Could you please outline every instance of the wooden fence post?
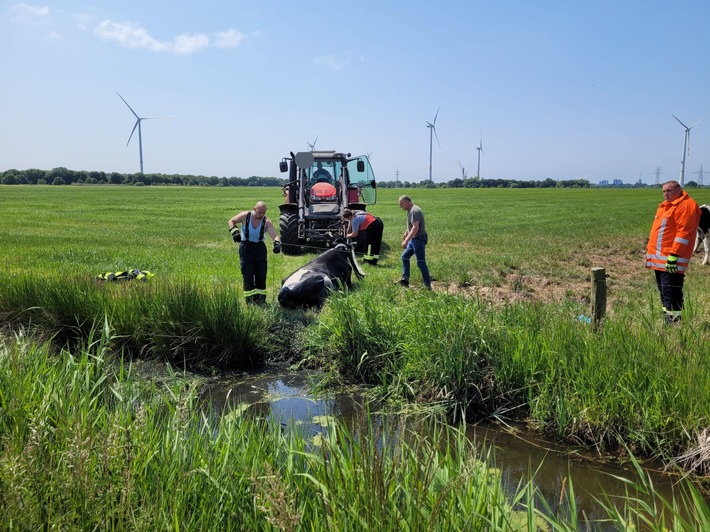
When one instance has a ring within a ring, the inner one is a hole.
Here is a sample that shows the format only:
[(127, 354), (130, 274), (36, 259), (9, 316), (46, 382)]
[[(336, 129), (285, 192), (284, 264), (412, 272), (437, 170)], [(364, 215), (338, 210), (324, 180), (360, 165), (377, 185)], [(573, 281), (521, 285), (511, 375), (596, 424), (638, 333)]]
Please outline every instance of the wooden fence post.
[(605, 316), (606, 312), (606, 273), (604, 268), (592, 268), (591, 272), (592, 286), (592, 319), (594, 327), (598, 327)]

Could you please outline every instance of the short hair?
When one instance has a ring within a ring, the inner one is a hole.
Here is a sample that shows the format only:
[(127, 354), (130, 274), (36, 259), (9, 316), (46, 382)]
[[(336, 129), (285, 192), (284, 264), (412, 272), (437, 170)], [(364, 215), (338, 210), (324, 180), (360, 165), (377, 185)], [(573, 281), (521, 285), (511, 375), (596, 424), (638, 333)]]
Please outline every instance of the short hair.
[(354, 214), (352, 210), (347, 208), (343, 210), (342, 217), (345, 218), (352, 218)]
[(399, 202), (402, 203), (400, 202), (406, 201), (412, 203), (411, 197), (407, 195), (403, 195), (399, 197)]

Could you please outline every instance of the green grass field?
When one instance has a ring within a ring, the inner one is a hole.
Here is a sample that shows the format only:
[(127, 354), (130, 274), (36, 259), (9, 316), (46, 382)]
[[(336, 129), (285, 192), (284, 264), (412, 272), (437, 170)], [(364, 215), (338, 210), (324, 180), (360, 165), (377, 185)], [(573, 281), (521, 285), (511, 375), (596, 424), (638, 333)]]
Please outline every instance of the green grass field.
[[(443, 401), (450, 413), (463, 412), (468, 417), (500, 416), (510, 410), (561, 438), (612, 449), (624, 442), (646, 453), (678, 453), (693, 445), (696, 433), (710, 425), (710, 369), (707, 356), (710, 343), (710, 268), (693, 261), (686, 280), (686, 319), (679, 328), (664, 327), (652, 273), (642, 266), (646, 237), (660, 194), (656, 189), (560, 189), (415, 189), (406, 191), (425, 211), (430, 238), (428, 262), (435, 281), (433, 294), (418, 290), (418, 271), (413, 263), (412, 290), (399, 288), (401, 241), (405, 217), (396, 200), (402, 191), (383, 189), (371, 211), (383, 219), (385, 245), (378, 266), (364, 265), (367, 275), (349, 297), (332, 297), (321, 313), (289, 314), (274, 303), (280, 280), (315, 255), (291, 256), (269, 254), (269, 304), (263, 312), (243, 306), (237, 252), (227, 230), (227, 219), (263, 198), (269, 206), (268, 215), (276, 222), (281, 194), (276, 188), (241, 188), (4, 186), (0, 188), (0, 265), (4, 286), (0, 306), (6, 324), (38, 326), (57, 338), (86, 337), (92, 327), (107, 320), (124, 347), (192, 364), (252, 366), (279, 352), (293, 352), (348, 379), (378, 386), (386, 394), (417, 401)], [(601, 331), (593, 331), (576, 317), (590, 314), (590, 269), (603, 266), (608, 276), (608, 317)], [(130, 268), (149, 270), (157, 276), (145, 285), (104, 286), (93, 279), (99, 273)], [(710, 202), (710, 190), (690, 191), (699, 203)]]
[[(226, 230), (227, 219), (240, 210), (250, 209), (257, 200), (264, 199), (270, 207), (267, 215), (277, 222), (279, 204), (284, 200), (278, 188), (1, 186), (0, 191), (1, 218), (0, 237), (1, 266), (6, 270), (70, 272), (91, 275), (104, 271), (138, 267), (171, 278), (240, 280), (235, 247)], [(553, 284), (576, 288), (592, 266), (606, 268), (612, 284), (637, 290), (635, 283), (651, 277), (642, 267), (645, 241), (656, 204), (662, 199), (656, 189), (512, 189), (416, 189), (407, 191), (426, 213), (431, 240), (427, 250), (431, 269), (438, 282), (459, 284), (470, 283), (482, 289), (504, 285), (514, 276), (518, 287), (529, 277), (532, 282), (543, 279)], [(401, 236), (404, 226), (404, 213), (396, 202), (401, 190), (381, 189), (372, 211), (383, 219), (385, 249), (382, 264), (370, 276), (377, 282), (399, 278)], [(281, 278), (304, 263), (303, 258), (270, 255), (272, 293), (277, 288)], [(694, 263), (688, 276), (689, 294), (701, 276), (701, 269)], [(710, 202), (710, 188), (690, 191), (699, 203)], [(542, 286), (530, 286), (542, 298), (546, 297)]]

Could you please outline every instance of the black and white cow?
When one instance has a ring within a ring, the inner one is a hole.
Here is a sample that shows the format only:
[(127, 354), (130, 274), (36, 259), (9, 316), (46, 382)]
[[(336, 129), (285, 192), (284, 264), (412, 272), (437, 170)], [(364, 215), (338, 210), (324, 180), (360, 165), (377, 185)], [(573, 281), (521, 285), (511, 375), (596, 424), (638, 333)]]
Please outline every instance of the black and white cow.
[(700, 243), (702, 242), (704, 249), (704, 258), (701, 264), (703, 265), (707, 264), (710, 253), (710, 205), (705, 204), (700, 206), (701, 214), (696, 241), (695, 252), (699, 251)]
[(358, 278), (365, 277), (354, 256), (354, 251), (350, 245), (341, 243), (321, 254), (285, 278), (278, 294), (278, 300), (282, 307), (292, 309), (302, 307), (320, 307), (331, 291), (340, 289), (344, 287), (352, 287), (351, 276), (353, 271)]

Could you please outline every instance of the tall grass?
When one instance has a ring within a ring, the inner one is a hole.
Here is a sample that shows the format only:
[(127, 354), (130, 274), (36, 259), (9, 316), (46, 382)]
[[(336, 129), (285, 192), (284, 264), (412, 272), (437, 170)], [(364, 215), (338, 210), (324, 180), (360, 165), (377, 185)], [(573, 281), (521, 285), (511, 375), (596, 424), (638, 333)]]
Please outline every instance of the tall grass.
[[(236, 410), (217, 419), (196, 409), (196, 388), (176, 374), (167, 379), (148, 381), (135, 375), (130, 363), (112, 362), (110, 332), (105, 328), (100, 335), (90, 334), (91, 343), (58, 358), (49, 345), (18, 335), (0, 343), (0, 509), (5, 529), (91, 529), (132, 530), (181, 529), (198, 530), (488, 530), (576, 529), (586, 521), (576, 513), (571, 483), (564, 497), (569, 503), (554, 512), (530, 482), (509, 497), (501, 488), (500, 472), (489, 468), (477, 448), (459, 431), (435, 423), (424, 432), (434, 437), (420, 437), (412, 430), (378, 432), (371, 424), (363, 434), (352, 433), (336, 423), (319, 446), (293, 431), (284, 432), (260, 419), (243, 418)], [(665, 525), (702, 530), (709, 516), (708, 505), (690, 485), (678, 502), (655, 501), (664, 511), (649, 512), (647, 498), (632, 499), (630, 506), (602, 499), (610, 526), (626, 525), (661, 531)], [(642, 479), (637, 482), (653, 496), (653, 489)]]
[[(379, 386), (384, 395), (403, 396), (421, 402), (441, 402), (453, 416), (461, 411), (469, 419), (491, 418), (532, 420), (549, 433), (566, 440), (610, 451), (629, 446), (637, 453), (672, 456), (696, 443), (694, 436), (710, 424), (710, 365), (704, 328), (688, 323), (681, 328), (663, 329), (630, 326), (626, 323), (609, 321), (600, 333), (576, 318), (576, 309), (539, 304), (507, 306), (496, 310), (479, 301), (433, 293), (400, 293), (395, 289), (377, 292), (365, 291), (333, 298), (321, 313), (319, 324), (306, 332), (311, 355), (360, 381)], [(414, 297), (417, 304), (407, 304)]]
[(272, 352), (268, 337), (269, 321), (263, 312), (243, 304), (238, 298), (232, 285), (219, 283), (201, 286), (181, 279), (171, 283), (160, 280), (149, 282), (108, 283), (81, 277), (37, 276), (25, 274), (0, 276), (0, 315), (5, 323), (14, 327), (31, 328), (51, 338), (59, 347), (81, 344), (93, 329), (108, 322), (113, 333), (115, 347), (123, 347), (136, 354), (163, 358), (184, 367), (232, 367), (249, 368), (262, 366)]

